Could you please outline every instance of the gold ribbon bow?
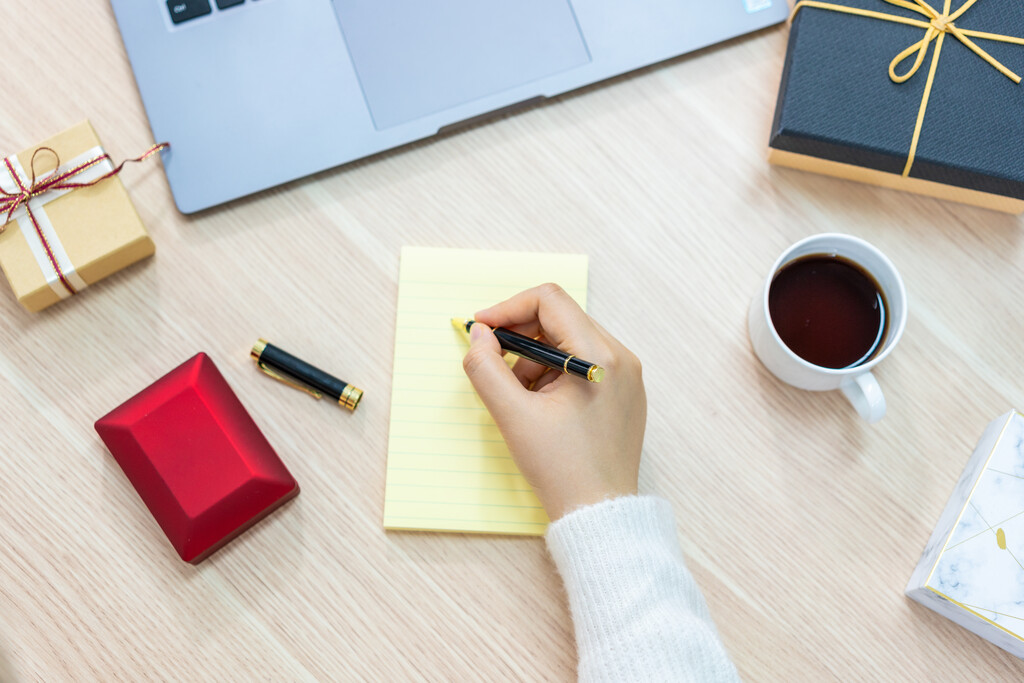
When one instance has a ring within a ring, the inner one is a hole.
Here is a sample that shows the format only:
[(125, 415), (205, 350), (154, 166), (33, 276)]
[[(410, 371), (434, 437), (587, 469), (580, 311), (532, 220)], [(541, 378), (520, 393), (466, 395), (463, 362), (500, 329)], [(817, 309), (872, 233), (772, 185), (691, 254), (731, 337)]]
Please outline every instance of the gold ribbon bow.
[[(906, 164), (902, 175), (907, 178), (913, 165), (929, 99), (945, 36), (952, 35), (974, 53), (1016, 84), (1021, 83), (1021, 77), (1009, 69), (976, 44), (971, 38), (977, 38), (1024, 46), (1024, 38), (959, 28), (953, 23), (979, 0), (967, 0), (959, 9), (951, 13), (951, 0), (945, 0), (942, 13), (933, 8), (924, 0), (884, 0), (884, 2), (909, 10), (924, 16), (927, 21), (814, 0), (800, 0), (794, 7), (790, 17), (790, 22), (802, 8), (809, 7), (838, 12), (917, 27), (925, 29), (924, 37), (901, 52), (889, 63), (888, 74), (894, 83), (904, 83), (914, 76), (922, 66), (931, 42), (936, 41)], [(896, 73), (897, 66), (916, 53), (916, 59), (907, 72), (901, 75)]]

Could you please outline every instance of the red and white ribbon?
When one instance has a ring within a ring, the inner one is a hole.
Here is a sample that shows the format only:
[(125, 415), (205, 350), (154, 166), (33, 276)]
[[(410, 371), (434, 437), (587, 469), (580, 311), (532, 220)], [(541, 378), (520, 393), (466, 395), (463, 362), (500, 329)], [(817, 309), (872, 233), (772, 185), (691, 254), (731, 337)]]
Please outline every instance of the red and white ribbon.
[(141, 161), (169, 146), (166, 142), (152, 146), (143, 156), (127, 160), (114, 167), (110, 158), (98, 145), (62, 165), (57, 157), (57, 167), (48, 174), (37, 176), (34, 164), (40, 152), (47, 151), (58, 157), (52, 149), (42, 146), (32, 154), (31, 178), (15, 155), (5, 158), (0, 169), (0, 215), (6, 213), (0, 226), (0, 234), (12, 220), (16, 221), (49, 286), (62, 300), (85, 288), (87, 284), (77, 273), (44, 207), (48, 203), (76, 189), (91, 186), (119, 173), (126, 163)]

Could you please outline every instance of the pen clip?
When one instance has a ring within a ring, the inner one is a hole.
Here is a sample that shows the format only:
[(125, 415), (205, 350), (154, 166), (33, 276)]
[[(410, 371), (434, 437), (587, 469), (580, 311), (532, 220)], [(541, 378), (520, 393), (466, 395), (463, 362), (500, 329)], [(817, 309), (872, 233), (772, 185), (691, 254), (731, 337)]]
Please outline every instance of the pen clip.
[(270, 368), (264, 362), (258, 362), (257, 365), (260, 370), (267, 375), (293, 388), (297, 389), (306, 393), (318, 400), (323, 399), (323, 394), (298, 383), (278, 373)]

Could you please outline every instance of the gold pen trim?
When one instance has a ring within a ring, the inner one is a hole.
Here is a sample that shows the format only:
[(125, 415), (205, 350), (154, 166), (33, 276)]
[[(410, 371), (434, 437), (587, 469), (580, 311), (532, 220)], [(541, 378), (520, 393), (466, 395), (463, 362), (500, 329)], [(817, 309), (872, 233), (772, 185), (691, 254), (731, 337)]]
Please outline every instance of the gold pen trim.
[(588, 369), (587, 376), (587, 380), (596, 383), (602, 382), (605, 372), (601, 366), (597, 365), (593, 365)]
[(351, 411), (354, 411), (358, 405), (363, 395), (363, 391), (360, 389), (352, 385), (347, 385), (338, 400), (339, 405), (346, 408)]
[(565, 360), (563, 366), (563, 370), (564, 374), (569, 374), (568, 367), (569, 362), (572, 358), (577, 357), (574, 355), (569, 355)]
[(251, 350), (250, 354), (251, 358), (258, 363), (260, 360), (263, 352), (268, 344), (266, 340), (260, 338), (254, 345)]

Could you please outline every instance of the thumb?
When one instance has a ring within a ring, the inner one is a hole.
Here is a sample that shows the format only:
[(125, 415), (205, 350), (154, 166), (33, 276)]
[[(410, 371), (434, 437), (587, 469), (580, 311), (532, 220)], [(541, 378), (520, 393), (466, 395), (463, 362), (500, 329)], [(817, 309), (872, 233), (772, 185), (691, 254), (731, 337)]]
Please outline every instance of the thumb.
[(499, 342), (489, 327), (480, 323), (474, 323), (470, 330), (470, 348), (464, 358), (463, 366), (467, 376), (495, 421), (500, 422), (513, 409), (515, 402), (519, 401), (527, 391), (516, 378), (502, 356)]

